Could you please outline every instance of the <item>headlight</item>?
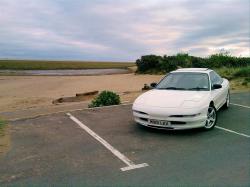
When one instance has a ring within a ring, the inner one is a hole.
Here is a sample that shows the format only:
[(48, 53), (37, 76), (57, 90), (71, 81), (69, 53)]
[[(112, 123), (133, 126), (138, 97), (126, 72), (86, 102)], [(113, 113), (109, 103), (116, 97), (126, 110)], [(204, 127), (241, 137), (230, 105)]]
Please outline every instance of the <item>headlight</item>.
[(135, 110), (132, 111), (140, 114), (149, 115), (146, 113), (141, 111)]

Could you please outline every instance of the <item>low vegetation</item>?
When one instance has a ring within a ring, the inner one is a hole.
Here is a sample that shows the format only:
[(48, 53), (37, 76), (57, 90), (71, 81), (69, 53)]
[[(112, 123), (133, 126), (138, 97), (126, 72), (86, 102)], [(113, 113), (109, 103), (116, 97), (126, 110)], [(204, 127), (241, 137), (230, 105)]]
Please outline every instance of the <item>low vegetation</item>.
[(102, 91), (96, 98), (92, 100), (91, 104), (89, 104), (89, 108), (98, 107), (104, 106), (117, 105), (121, 103), (119, 95), (113, 92), (109, 91)]
[(226, 78), (230, 80), (235, 79), (241, 77), (247, 78), (250, 79), (250, 65), (246, 67), (233, 67), (229, 68), (231, 67), (214, 68), (216, 72), (218, 72), (221, 76)]
[(240, 89), (249, 89), (250, 79), (250, 57), (237, 57), (231, 56), (227, 53), (223, 53), (215, 54), (205, 58), (197, 57), (186, 54), (181, 53), (176, 55), (171, 56), (163, 55), (165, 56), (149, 55), (143, 56), (136, 61), (137, 69), (137, 73), (150, 74), (165, 74), (173, 70), (180, 68), (188, 68), (192, 67), (197, 68), (209, 68), (213, 69), (217, 72), (223, 77), (228, 78), (231, 82), (231, 88), (236, 90)]
[(0, 136), (4, 135), (4, 127), (6, 126), (6, 122), (4, 120), (0, 119)]
[(221, 68), (231, 68), (230, 71), (232, 71), (232, 68), (238, 68), (237, 73), (235, 76), (249, 76), (250, 58), (248, 57), (238, 57), (230, 56), (230, 55), (226, 53), (215, 54), (205, 58), (197, 57), (186, 54), (181, 53), (176, 55), (171, 56), (163, 55), (165, 56), (150, 55), (142, 56), (140, 59), (136, 60), (137, 70), (138, 73), (166, 73), (173, 70), (177, 69), (178, 67), (187, 68), (194, 67), (205, 68), (203, 67), (216, 69)]
[(53, 61), (33, 60), (0, 60), (0, 69), (5, 70), (5, 69), (12, 70), (46, 70), (67, 69), (98, 69), (119, 68), (127, 68), (135, 65), (134, 63), (128, 62), (98, 62), (94, 61), (90, 62), (86, 61)]

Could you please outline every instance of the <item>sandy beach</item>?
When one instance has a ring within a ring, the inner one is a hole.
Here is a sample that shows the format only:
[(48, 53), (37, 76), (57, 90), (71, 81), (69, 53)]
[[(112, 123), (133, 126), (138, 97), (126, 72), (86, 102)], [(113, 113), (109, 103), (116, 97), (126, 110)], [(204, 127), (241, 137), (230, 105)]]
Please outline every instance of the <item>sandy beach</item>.
[[(37, 108), (41, 107), (52, 106), (52, 101), (61, 97), (70, 97), (75, 96), (76, 93), (80, 93), (98, 90), (99, 91), (106, 90), (110, 90), (120, 94), (122, 101), (132, 101), (141, 93), (141, 89), (145, 83), (149, 84), (152, 82), (157, 82), (164, 76), (160, 75), (145, 75), (123, 74), (117, 74), (115, 75), (108, 75), (86, 76), (0, 76), (0, 112), (8, 111), (12, 111), (33, 108)], [(64, 103), (59, 105), (66, 105), (70, 103)]]

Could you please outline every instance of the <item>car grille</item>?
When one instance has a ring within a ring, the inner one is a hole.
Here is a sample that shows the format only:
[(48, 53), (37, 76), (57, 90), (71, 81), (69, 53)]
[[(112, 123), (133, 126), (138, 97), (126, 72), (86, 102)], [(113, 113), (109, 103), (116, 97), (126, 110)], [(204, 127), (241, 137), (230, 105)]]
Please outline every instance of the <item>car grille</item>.
[(173, 129), (175, 128), (172, 127), (167, 127), (161, 126), (163, 127), (159, 126), (148, 125), (148, 127), (150, 127), (160, 129), (170, 129), (168, 130)]
[(171, 124), (176, 125), (182, 125), (186, 124), (186, 122), (176, 121), (171, 121), (170, 120)]

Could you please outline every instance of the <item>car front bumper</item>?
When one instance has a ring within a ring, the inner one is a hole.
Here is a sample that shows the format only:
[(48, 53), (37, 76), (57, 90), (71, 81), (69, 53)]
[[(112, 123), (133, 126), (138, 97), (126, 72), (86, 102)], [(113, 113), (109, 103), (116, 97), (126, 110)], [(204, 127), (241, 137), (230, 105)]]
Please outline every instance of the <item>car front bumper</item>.
[[(172, 118), (170, 114), (163, 115), (161, 111), (161, 115), (152, 113), (141, 112), (137, 110), (133, 109), (133, 114), (135, 122), (141, 125), (146, 126), (152, 128), (162, 129), (171, 130), (180, 130), (197, 128), (204, 127), (206, 123), (207, 115), (207, 110), (208, 109), (204, 108), (199, 115), (191, 117), (173, 117)], [(167, 124), (158, 124), (152, 123), (152, 120), (161, 121), (167, 122)]]

